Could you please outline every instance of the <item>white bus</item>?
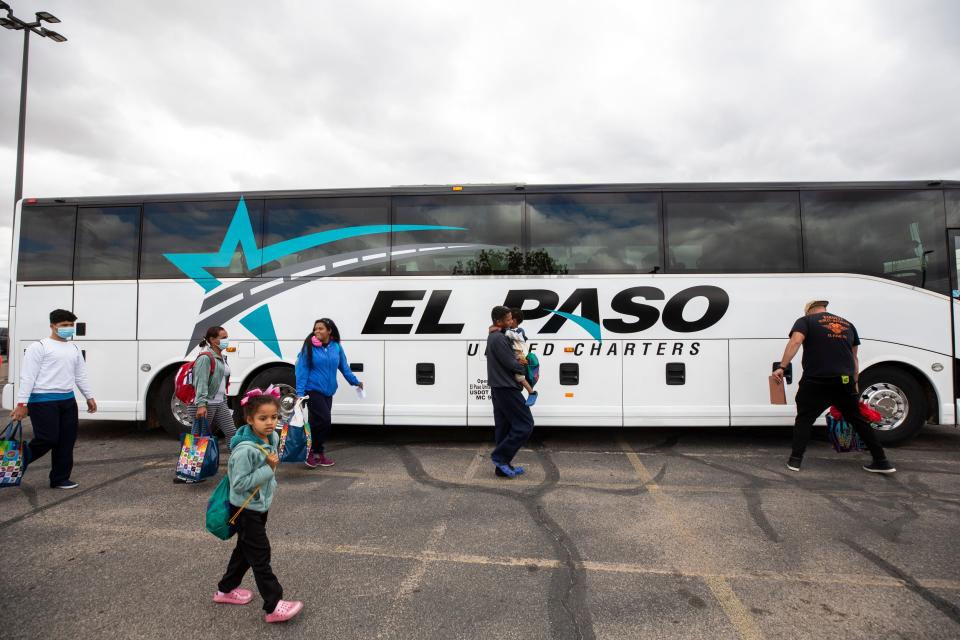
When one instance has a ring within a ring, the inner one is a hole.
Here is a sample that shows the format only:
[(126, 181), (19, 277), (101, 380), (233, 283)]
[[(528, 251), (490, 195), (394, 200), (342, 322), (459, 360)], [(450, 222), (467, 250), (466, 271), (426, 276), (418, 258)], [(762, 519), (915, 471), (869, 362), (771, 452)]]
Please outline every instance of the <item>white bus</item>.
[(541, 358), (540, 399), (533, 411), (538, 425), (627, 427), (790, 425), (794, 416), (793, 396), (801, 373), (799, 359), (788, 373), (788, 405), (771, 405), (767, 379), (806, 300), (830, 299), (830, 310), (855, 322), (861, 337), (861, 396), (885, 416), (879, 434), (885, 443), (908, 439), (926, 423), (956, 424), (958, 412), (957, 252), (960, 247), (960, 182), (938, 182), (770, 184), (495, 185), (81, 198), (25, 199), (16, 207), (10, 307), (10, 381), (3, 390), (3, 407), (12, 408), (23, 350), (48, 332), (48, 311), (71, 308), (79, 317), (76, 341), (87, 360), (102, 419), (143, 421), (175, 434), (184, 428), (185, 412), (173, 397), (173, 372), (193, 356), (206, 326), (223, 325), (230, 333), (231, 401), (250, 387), (293, 382), (292, 364), (315, 319), (330, 316), (340, 327), (347, 356), (369, 392), (363, 400), (342, 384), (333, 415), (339, 424), (480, 426), (493, 424), (483, 355), (492, 306), (502, 304), (523, 308), (532, 349)]

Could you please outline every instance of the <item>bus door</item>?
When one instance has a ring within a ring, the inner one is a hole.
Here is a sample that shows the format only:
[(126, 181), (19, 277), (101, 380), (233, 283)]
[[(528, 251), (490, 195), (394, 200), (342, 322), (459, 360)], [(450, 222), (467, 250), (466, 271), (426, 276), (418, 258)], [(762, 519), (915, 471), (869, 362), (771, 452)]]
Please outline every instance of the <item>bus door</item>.
[(73, 287), (69, 284), (17, 284), (13, 309), (14, 317), (11, 318), (9, 354), (12, 366), (8, 373), (8, 380), (18, 385), (23, 353), (31, 343), (50, 336), (49, 315), (53, 309), (71, 309), (73, 304)]
[(951, 266), (950, 272), (951, 276), (952, 302), (951, 306), (953, 338), (954, 342), (954, 368), (953, 368), (955, 396), (955, 423), (960, 425), (960, 398), (956, 397), (960, 395), (960, 365), (957, 364), (960, 357), (960, 229), (948, 229), (948, 250)]
[(87, 364), (89, 381), (97, 400), (98, 412), (111, 414), (118, 419), (136, 419), (138, 375), (118, 375), (118, 372), (136, 372), (138, 367), (137, 318), (137, 285), (135, 281), (91, 282), (77, 281), (74, 286), (73, 311), (77, 317), (76, 345), (82, 350)]

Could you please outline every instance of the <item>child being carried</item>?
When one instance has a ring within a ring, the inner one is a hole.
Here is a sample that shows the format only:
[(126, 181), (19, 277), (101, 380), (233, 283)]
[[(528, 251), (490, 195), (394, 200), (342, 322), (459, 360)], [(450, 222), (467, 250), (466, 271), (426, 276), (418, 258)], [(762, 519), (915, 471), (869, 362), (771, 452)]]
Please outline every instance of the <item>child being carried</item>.
[[(527, 372), (515, 374), (516, 380), (528, 394), (526, 405), (531, 407), (537, 402), (538, 392), (532, 389), (539, 377), (539, 363), (535, 355), (527, 353), (527, 348), (526, 344), (528, 340), (524, 329), (519, 326), (523, 320), (523, 311), (518, 308), (510, 308), (511, 313), (508, 326), (504, 333), (511, 342), (514, 353), (518, 361), (527, 360)], [(498, 330), (496, 326), (490, 326), (490, 333)]]

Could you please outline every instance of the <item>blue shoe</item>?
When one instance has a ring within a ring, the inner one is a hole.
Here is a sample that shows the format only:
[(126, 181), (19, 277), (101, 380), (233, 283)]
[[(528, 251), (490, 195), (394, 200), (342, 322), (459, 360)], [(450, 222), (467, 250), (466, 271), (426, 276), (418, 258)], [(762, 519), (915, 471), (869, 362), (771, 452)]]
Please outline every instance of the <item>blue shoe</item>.
[(499, 477), (514, 478), (517, 474), (515, 470), (508, 464), (500, 463), (495, 463), (495, 475)]
[(517, 466), (509, 465), (516, 475), (521, 475), (525, 473), (525, 469), (521, 466)]
[(538, 398), (538, 392), (534, 391), (528, 397), (525, 403), (527, 407), (532, 407), (536, 402)]

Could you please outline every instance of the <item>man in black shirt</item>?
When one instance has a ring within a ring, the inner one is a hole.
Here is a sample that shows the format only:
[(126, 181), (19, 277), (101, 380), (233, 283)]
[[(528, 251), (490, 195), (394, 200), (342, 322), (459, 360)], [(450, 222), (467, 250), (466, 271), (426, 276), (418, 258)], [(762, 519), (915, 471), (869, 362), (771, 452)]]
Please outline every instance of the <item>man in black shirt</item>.
[(531, 412), (525, 401), (515, 374), (525, 372), (524, 364), (514, 354), (510, 341), (503, 332), (512, 317), (508, 307), (498, 306), (491, 311), (491, 319), (499, 330), (489, 333), (486, 352), (488, 383), (493, 404), (495, 428), (495, 448), (491, 455), (497, 476), (512, 478), (524, 472), (522, 467), (512, 467), (511, 461), (522, 446), (526, 444), (534, 428), (534, 424)]
[(873, 456), (872, 464), (862, 466), (866, 471), (878, 473), (892, 473), (896, 470), (888, 460), (872, 428), (860, 415), (857, 382), (859, 371), (857, 352), (860, 341), (855, 326), (845, 319), (827, 312), (828, 301), (815, 299), (805, 306), (805, 315), (794, 323), (780, 365), (773, 374), (778, 383), (782, 383), (784, 371), (802, 345), (803, 349), (802, 364), (803, 374), (796, 397), (797, 415), (794, 428), (792, 450), (787, 467), (794, 471), (799, 471), (814, 421), (830, 406), (836, 407), (858, 434)]

